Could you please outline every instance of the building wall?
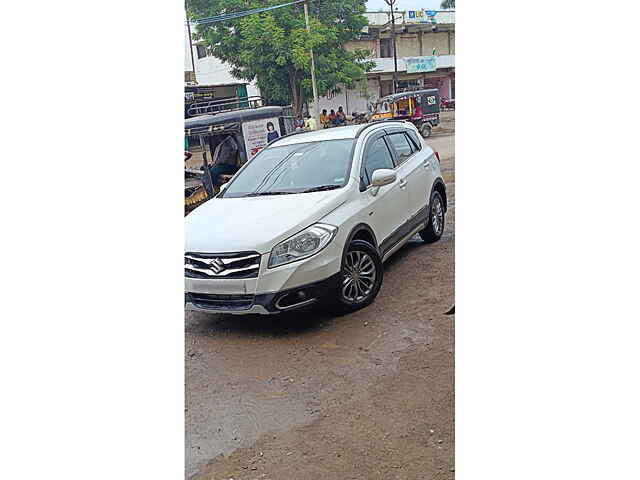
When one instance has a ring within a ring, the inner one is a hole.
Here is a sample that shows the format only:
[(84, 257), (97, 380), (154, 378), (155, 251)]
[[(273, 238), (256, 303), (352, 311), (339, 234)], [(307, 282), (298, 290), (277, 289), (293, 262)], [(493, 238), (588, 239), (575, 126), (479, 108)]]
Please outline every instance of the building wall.
[[(439, 55), (455, 54), (455, 32), (435, 32), (425, 31), (414, 33), (405, 33), (396, 35), (396, 40), (397, 56), (399, 57), (431, 55), (434, 47)], [(350, 52), (359, 49), (369, 50), (374, 53), (373, 57), (380, 57), (379, 40), (373, 39), (369, 40), (356, 40), (350, 41), (345, 44), (345, 49)], [(389, 38), (387, 33), (383, 38)]]
[(326, 95), (319, 98), (319, 113), (325, 108), (329, 113), (332, 108), (337, 111), (338, 107), (342, 106), (347, 115), (351, 115), (355, 112), (367, 112), (369, 103), (376, 100), (380, 95), (379, 84), (377, 79), (367, 79), (367, 85), (365, 90), (357, 86), (356, 88), (347, 90), (343, 88), (339, 94), (331, 95)]
[(184, 33), (184, 64), (185, 72), (189, 71), (193, 71), (190, 53), (189, 54), (190, 45), (188, 31), (186, 24), (186, 14), (184, 20), (185, 24)]
[(453, 83), (454, 73), (450, 72), (449, 73), (433, 74), (425, 74), (423, 81), (423, 88), (436, 88), (439, 90), (439, 94), (441, 98), (453, 98), (453, 93), (452, 89)]
[[(195, 64), (195, 77), (198, 84), (203, 85), (213, 85), (231, 83), (246, 82), (242, 80), (233, 77), (230, 72), (231, 67), (215, 57), (211, 56), (207, 56), (199, 59), (197, 53), (197, 48), (194, 42), (193, 49), (193, 61)], [(184, 60), (185, 68), (185, 72), (192, 71), (192, 60), (189, 51), (189, 39), (187, 29), (185, 25), (185, 56)], [(247, 92), (248, 96), (259, 96), (260, 93), (255, 80), (247, 85)], [(193, 26), (192, 33), (196, 30)]]
[[(450, 32), (421, 32), (423, 49), (422, 50), (422, 55), (431, 55), (434, 48), (436, 49), (437, 55), (445, 55), (451, 53), (449, 50), (449, 40)], [(454, 36), (453, 31), (450, 36)]]
[(420, 42), (417, 34), (403, 34), (401, 35), (396, 35), (396, 49), (398, 57), (417, 56), (421, 55), (420, 50)]
[(378, 48), (378, 41), (374, 39), (369, 40), (355, 40), (346, 42), (344, 46), (345, 50), (352, 52), (359, 49), (372, 51), (372, 57), (379, 56)]
[[(397, 54), (398, 58), (405, 57), (422, 56), (431, 55), (434, 48), (436, 49), (437, 55), (445, 55), (455, 53), (455, 32), (436, 32), (425, 31), (421, 32), (396, 34), (396, 41)], [(389, 38), (389, 34), (385, 34), (383, 38)], [(378, 51), (376, 56), (381, 56)]]

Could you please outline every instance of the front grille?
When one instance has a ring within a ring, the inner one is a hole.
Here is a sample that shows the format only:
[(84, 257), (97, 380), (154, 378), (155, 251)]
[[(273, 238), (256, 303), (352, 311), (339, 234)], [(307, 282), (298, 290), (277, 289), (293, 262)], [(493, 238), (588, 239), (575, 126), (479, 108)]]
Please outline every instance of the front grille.
[(246, 310), (250, 309), (254, 302), (254, 295), (227, 295), (209, 294), (187, 293), (187, 301), (189, 301), (200, 308), (215, 310)]
[(218, 254), (190, 253), (188, 251), (185, 255), (185, 276), (191, 278), (202, 278), (209, 279), (213, 278), (230, 279), (241, 279), (256, 278), (258, 275), (261, 256), (256, 252), (246, 252)]

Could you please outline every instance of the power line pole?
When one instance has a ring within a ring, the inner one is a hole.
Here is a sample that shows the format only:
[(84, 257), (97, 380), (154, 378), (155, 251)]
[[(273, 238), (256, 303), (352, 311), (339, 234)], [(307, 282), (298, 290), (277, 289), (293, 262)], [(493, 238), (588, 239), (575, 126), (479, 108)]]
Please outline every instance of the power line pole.
[[(313, 50), (314, 49), (310, 48), (311, 64), (311, 71), (313, 94), (313, 106), (314, 104), (312, 115), (316, 122), (316, 126), (319, 127), (320, 123), (319, 121), (318, 106), (318, 96), (316, 83), (315, 70), (315, 66)], [(310, 33), (309, 17), (308, 10), (308, 0), (304, 2), (304, 12), (307, 32)]]
[(395, 25), (395, 17), (394, 13), (393, 6), (396, 0), (384, 0), (390, 6), (391, 24), (391, 33), (393, 48), (394, 63), (393, 84), (393, 93), (397, 93), (397, 53), (396, 48)]
[(187, 25), (188, 34), (189, 40), (190, 54), (193, 72), (193, 76), (194, 82), (196, 79), (196, 72), (193, 51), (192, 37), (190, 25), (190, 21), (188, 17), (187, 4), (185, 0), (185, 13)]
[(192, 37), (189, 20), (187, 18), (187, 25), (189, 40), (190, 52), (192, 67), (193, 72), (194, 76), (194, 81), (195, 79), (196, 72), (195, 65), (193, 51)]

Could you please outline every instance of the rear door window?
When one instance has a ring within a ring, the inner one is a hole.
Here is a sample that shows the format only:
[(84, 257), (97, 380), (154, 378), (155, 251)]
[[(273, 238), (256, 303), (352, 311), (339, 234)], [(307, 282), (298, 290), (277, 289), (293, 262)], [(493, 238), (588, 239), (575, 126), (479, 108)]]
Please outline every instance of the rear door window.
[(422, 143), (418, 135), (415, 131), (411, 130), (410, 130), (406, 132), (412, 141), (414, 148), (418, 151), (422, 149)]
[(394, 149), (397, 153), (397, 165), (401, 165), (403, 163), (415, 152), (415, 148), (413, 146), (411, 142), (408, 138), (403, 132), (391, 134), (387, 137)]

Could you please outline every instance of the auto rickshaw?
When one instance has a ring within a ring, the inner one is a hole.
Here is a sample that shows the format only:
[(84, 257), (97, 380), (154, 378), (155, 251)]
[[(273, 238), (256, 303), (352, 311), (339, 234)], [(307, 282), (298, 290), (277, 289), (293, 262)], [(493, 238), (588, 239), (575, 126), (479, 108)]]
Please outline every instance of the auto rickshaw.
[[(209, 115), (203, 115), (185, 119), (185, 148), (189, 153), (185, 158), (185, 215), (220, 192), (218, 186), (229, 181), (233, 174), (270, 142), (293, 131), (293, 118), (291, 114), (291, 107), (268, 106), (244, 110), (239, 110)], [(223, 163), (234, 166), (232, 171), (213, 179), (211, 168), (214, 163)], [(220, 158), (228, 149), (216, 148), (230, 137), (236, 147), (231, 158)]]
[(418, 129), (424, 138), (428, 138), (431, 134), (432, 128), (438, 125), (440, 121), (439, 115), (440, 111), (440, 104), (439, 93), (437, 89), (426, 89), (399, 93), (386, 96), (379, 100), (375, 106), (371, 121), (390, 119), (411, 121)]

